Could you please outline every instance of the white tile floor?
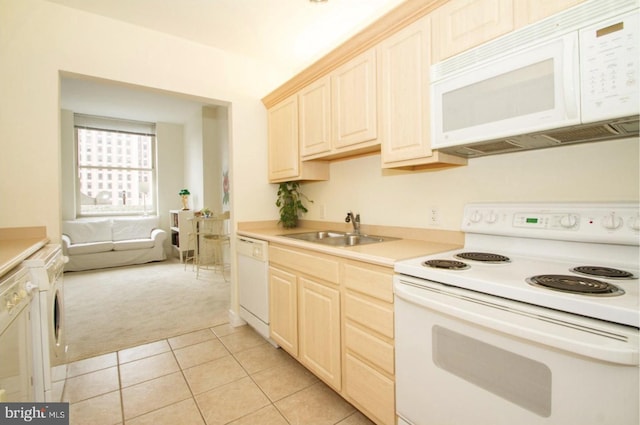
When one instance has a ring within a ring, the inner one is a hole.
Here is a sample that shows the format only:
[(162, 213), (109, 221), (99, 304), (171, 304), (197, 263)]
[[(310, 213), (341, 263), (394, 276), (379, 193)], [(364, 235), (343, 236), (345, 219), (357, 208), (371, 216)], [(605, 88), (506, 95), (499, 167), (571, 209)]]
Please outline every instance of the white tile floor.
[(70, 403), (70, 425), (192, 425), (223, 425), (372, 425), (373, 423), (283, 351), (272, 346), (246, 325), (235, 329), (227, 324), (72, 363), (69, 367), (64, 399)]

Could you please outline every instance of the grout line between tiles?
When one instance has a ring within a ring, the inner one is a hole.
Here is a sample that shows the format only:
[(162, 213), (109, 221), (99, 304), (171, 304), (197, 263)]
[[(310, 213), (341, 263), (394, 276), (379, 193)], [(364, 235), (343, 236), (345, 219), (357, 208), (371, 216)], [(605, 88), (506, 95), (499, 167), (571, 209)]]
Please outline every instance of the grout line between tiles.
[[(318, 380), (285, 396), (278, 400), (272, 400), (259, 384), (256, 381), (253, 376), (266, 370), (281, 366), (272, 366), (268, 368), (259, 370), (252, 374), (247, 369), (239, 359), (238, 354), (257, 347), (258, 345), (234, 352), (222, 341), (221, 337), (233, 334), (233, 332), (220, 336), (214, 331), (214, 327), (207, 327), (213, 336), (212, 340), (217, 340), (229, 353), (242, 369), (246, 375), (264, 396), (268, 400), (268, 404), (256, 410), (234, 419), (230, 423), (234, 422), (253, 414), (262, 409), (270, 405), (274, 408), (287, 424), (292, 425), (292, 423), (278, 407), (276, 403), (281, 400), (299, 393), (315, 385), (323, 384), (322, 380)], [(172, 355), (178, 366), (179, 371), (186, 384), (189, 391), (190, 397), (194, 404), (203, 423), (207, 424), (203, 411), (185, 374), (185, 370), (190, 368), (183, 368), (176, 355), (176, 350), (182, 349), (205, 341), (191, 343), (175, 349), (169, 342), (169, 339), (182, 336), (178, 335), (170, 338), (166, 338), (151, 342), (165, 341), (167, 344)], [(122, 421), (122, 425), (126, 425), (124, 406), (124, 400), (121, 371), (121, 356), (119, 351), (116, 351), (116, 360), (120, 409), (120, 416)], [(177, 404), (189, 399), (189, 397), (149, 411), (137, 416), (127, 419), (130, 420), (143, 416), (164, 408)], [(355, 412), (337, 421), (336, 425), (359, 411), (355, 408)], [(199, 331), (191, 331), (181, 335), (185, 335)], [(142, 358), (152, 357), (151, 356), (163, 353), (157, 353)], [(101, 370), (105, 368), (100, 368), (96, 370)], [(214, 326), (222, 326), (223, 324)], [(148, 382), (148, 380), (142, 382)]]
[[(251, 373), (243, 366), (240, 360), (236, 357), (235, 353), (231, 353), (234, 359), (240, 366), (251, 380), (267, 399), (272, 407), (273, 406), (280, 415), (286, 422), (287, 424), (291, 425), (291, 423), (281, 410), (276, 406), (275, 401), (271, 400), (271, 398), (265, 392), (262, 388), (255, 380)], [(258, 411), (255, 411), (234, 420), (238, 420), (245, 417)], [(255, 374), (267, 369), (262, 370), (254, 373)], [(294, 394), (298, 392), (298, 391), (291, 393)], [(243, 350), (239, 352), (246, 351), (247, 350)], [(263, 409), (263, 407), (257, 410)]]
[[(186, 384), (194, 404), (195, 405), (199, 415), (205, 425), (207, 424), (206, 418), (205, 418), (201, 407), (197, 400), (192, 388), (184, 372), (185, 370), (180, 364), (176, 355), (175, 350), (168, 341), (167, 341), (171, 349), (171, 352), (174, 358), (178, 365), (181, 374)], [(184, 348), (195, 344), (190, 344), (179, 348)], [(212, 334), (217, 338), (214, 332), (212, 330)]]
[(125, 423), (124, 400), (122, 388), (122, 384), (120, 368), (120, 354), (117, 350), (116, 353), (116, 357), (118, 381), (118, 389), (120, 406), (121, 422), (124, 425)]

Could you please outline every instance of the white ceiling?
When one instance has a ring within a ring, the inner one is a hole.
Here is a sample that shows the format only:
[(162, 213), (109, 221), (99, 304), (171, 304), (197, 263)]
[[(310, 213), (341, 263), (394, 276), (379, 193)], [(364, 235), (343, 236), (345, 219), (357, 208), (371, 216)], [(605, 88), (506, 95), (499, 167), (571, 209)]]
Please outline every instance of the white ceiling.
[[(392, 9), (406, 0), (329, 0), (323, 3), (313, 3), (308, 0), (47, 0), (52, 2), (176, 36), (275, 65), (287, 75), (293, 76)], [(121, 115), (126, 112), (129, 118), (150, 121), (181, 122), (202, 104), (155, 92), (133, 90), (129, 87), (107, 84), (101, 82), (64, 78), (61, 89), (63, 108), (109, 117), (112, 110)], [(122, 110), (125, 104), (131, 111)]]
[(358, 32), (405, 0), (330, 0), (316, 4), (307, 0), (47, 0), (52, 2), (166, 33), (224, 50), (248, 56), (264, 62), (284, 65), (294, 75)]

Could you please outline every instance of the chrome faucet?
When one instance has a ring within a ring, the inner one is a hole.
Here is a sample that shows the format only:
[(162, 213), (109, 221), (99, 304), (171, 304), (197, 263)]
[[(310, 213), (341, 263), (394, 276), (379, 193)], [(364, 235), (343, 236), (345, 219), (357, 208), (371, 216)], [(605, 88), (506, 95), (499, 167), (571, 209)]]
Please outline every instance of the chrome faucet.
[(352, 223), (354, 231), (356, 234), (360, 234), (360, 215), (358, 214), (354, 215), (350, 210), (345, 218), (345, 222), (349, 223), (350, 222)]

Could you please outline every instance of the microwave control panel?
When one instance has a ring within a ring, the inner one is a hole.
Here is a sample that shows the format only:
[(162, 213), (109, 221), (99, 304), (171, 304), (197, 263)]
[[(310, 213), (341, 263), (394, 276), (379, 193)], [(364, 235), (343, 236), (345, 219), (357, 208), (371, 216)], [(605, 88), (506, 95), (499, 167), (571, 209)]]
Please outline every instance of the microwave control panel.
[(581, 30), (579, 36), (580, 49), (582, 96), (582, 113), (584, 122), (592, 122), (608, 118), (636, 115), (640, 112), (638, 104), (640, 77), (640, 16), (636, 10), (628, 14), (607, 20)]

